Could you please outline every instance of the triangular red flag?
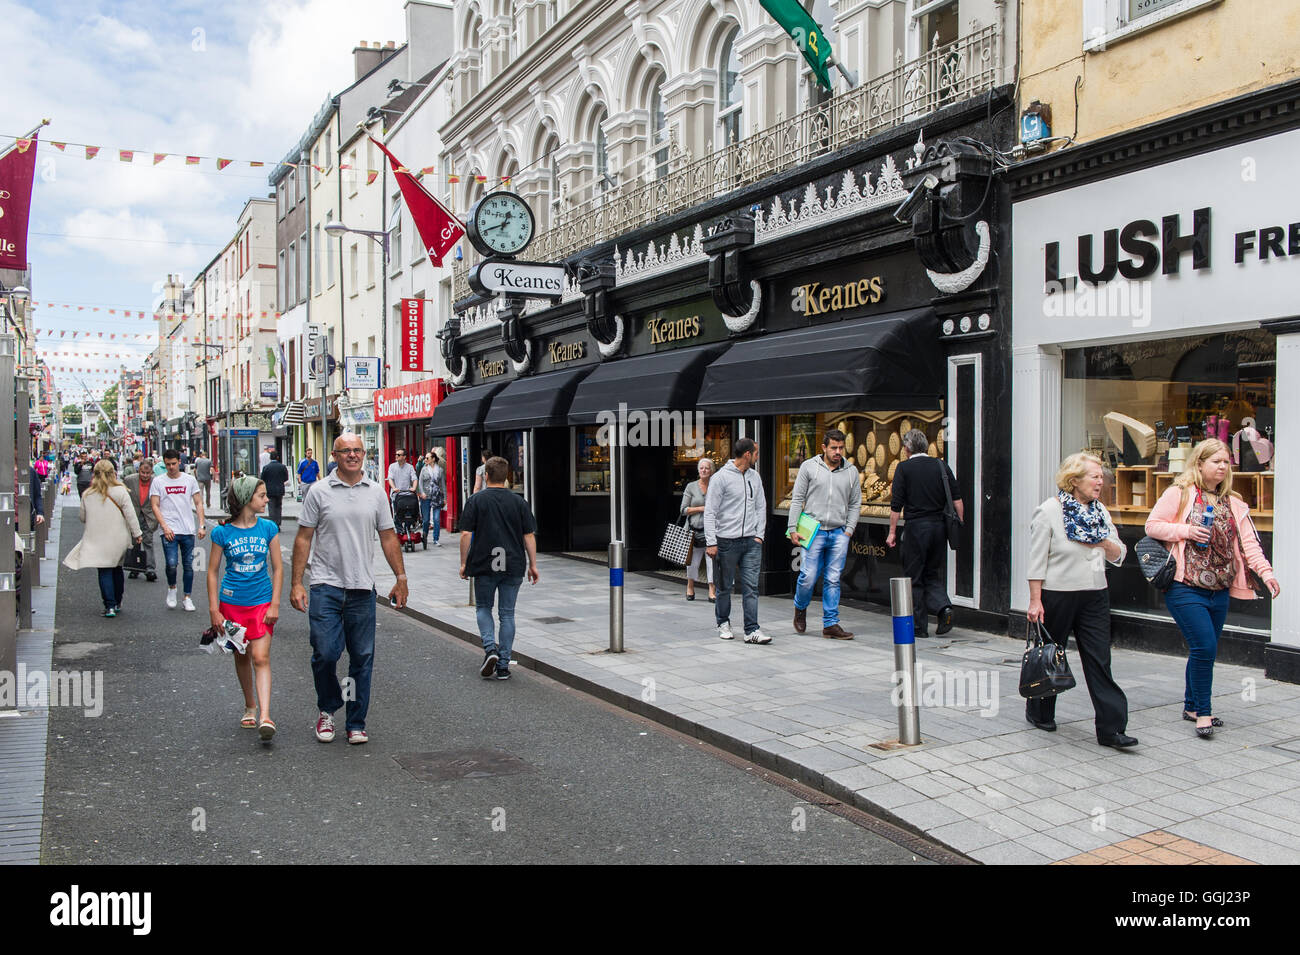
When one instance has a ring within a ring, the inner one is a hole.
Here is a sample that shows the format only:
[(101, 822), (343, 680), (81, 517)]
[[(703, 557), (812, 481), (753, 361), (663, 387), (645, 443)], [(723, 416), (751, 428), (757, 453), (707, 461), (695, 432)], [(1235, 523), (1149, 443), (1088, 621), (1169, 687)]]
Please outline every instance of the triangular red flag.
[(217, 161), (217, 167), (218, 171), (224, 170), (233, 160), (228, 159), (218, 158)]
[(167, 157), (168, 153), (153, 153), (153, 165), (157, 165)]
[(121, 162), (130, 163), (133, 161), (134, 151), (130, 150), (119, 150), (119, 159)]
[(61, 151), (65, 151), (65, 149), (67, 144), (63, 142), (52, 142), (53, 146)]
[(464, 225), (418, 182), (384, 146), (372, 137), (368, 137), (388, 158), (403, 197), (433, 265), (440, 268), (442, 260), (465, 234)]
[(186, 165), (196, 165), (200, 163), (201, 157), (197, 156), (186, 156), (185, 163), (186, 161)]
[(100, 147), (94, 146), (85, 146), (85, 158), (88, 160), (94, 159), (100, 150)]
[(369, 185), (374, 183), (378, 176), (378, 170), (368, 170), (367, 175), (366, 184)]

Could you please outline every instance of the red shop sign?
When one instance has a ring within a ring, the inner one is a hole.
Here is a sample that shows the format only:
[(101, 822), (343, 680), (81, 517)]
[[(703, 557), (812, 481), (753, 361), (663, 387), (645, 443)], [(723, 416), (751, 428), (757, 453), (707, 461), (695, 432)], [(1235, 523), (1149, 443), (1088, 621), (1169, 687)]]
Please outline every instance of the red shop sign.
[(402, 306), (402, 370), (413, 371), (424, 371), (423, 343), (424, 339), (424, 315), (425, 299), (402, 298), (401, 302)]
[(376, 390), (373, 397), (375, 417), (376, 421), (386, 421), (406, 419), (418, 419), (431, 417), (434, 407), (439, 403), (439, 386), (442, 379), (432, 378), (421, 382), (390, 388)]

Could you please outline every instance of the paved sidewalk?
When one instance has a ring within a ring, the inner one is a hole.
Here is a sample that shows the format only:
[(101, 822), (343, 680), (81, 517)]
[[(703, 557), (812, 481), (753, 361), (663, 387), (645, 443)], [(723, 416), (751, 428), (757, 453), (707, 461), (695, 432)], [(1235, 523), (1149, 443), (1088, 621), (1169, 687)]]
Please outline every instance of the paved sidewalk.
[[(1057, 732), (1048, 734), (1028, 726), (1017, 687), (1022, 641), (961, 629), (916, 644), (922, 694), (922, 746), (889, 752), (872, 746), (898, 738), (891, 692), (893, 653), (890, 619), (884, 614), (843, 608), (841, 622), (858, 636), (850, 643), (820, 637), (820, 605), (810, 607), (808, 634), (794, 634), (790, 599), (760, 598), (760, 622), (774, 644), (762, 646), (718, 640), (704, 584), (695, 602), (685, 602), (682, 588), (651, 576), (627, 575), (624, 654), (608, 654), (608, 576), (606, 567), (544, 554), (539, 559), (541, 584), (521, 590), (515, 656), (519, 663), (781, 772), (867, 810), (881, 812), (984, 863), (1300, 862), (1300, 687), (1266, 680), (1261, 671), (1239, 666), (1217, 666), (1215, 712), (1228, 723), (1210, 742), (1195, 738), (1193, 724), (1180, 720), (1184, 665), (1181, 658), (1123, 650), (1114, 651), (1114, 670), (1130, 701), (1129, 733), (1142, 741), (1133, 751), (1117, 751), (1096, 745), (1090, 700), (1082, 684), (1060, 698)], [(456, 535), (443, 534), (444, 546), (406, 555), (414, 614), (478, 642), (467, 583), (457, 577)], [(380, 595), (392, 586), (392, 575), (376, 549)]]

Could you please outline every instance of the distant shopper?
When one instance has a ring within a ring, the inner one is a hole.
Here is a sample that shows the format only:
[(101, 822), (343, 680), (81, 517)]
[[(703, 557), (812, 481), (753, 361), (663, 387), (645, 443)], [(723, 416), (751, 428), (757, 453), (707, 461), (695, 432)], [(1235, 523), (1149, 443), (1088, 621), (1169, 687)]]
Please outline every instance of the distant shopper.
[(304, 500), (309, 489), (320, 478), (320, 466), (313, 456), (313, 449), (309, 447), (305, 449), (305, 458), (299, 462), (297, 469), (297, 476), (302, 487)]
[(745, 643), (769, 644), (773, 641), (758, 628), (758, 584), (766, 522), (767, 505), (763, 485), (756, 468), (760, 448), (751, 438), (741, 438), (733, 443), (731, 458), (710, 481), (704, 513), (704, 526), (708, 556), (715, 559), (717, 586), (715, 614), (719, 638), (726, 640), (734, 639), (730, 623), (731, 597), (739, 573), (742, 596)]
[(272, 459), (272, 449), (269, 447), (264, 447), (259, 455), (258, 466), (259, 473), (265, 469), (266, 465), (270, 463)]
[[(407, 577), (391, 511), (381, 487), (364, 476), (365, 451), (360, 436), (345, 430), (334, 442), (333, 455), (339, 466), (304, 497), (293, 549), (291, 606), (309, 614), (313, 672), (318, 706), (315, 734), (319, 742), (330, 743), (335, 735), (333, 715), (345, 702), (336, 667), (346, 647), (352, 686), (346, 705), (346, 731), (349, 744), (364, 744), (369, 740), (366, 728), (375, 644), (376, 619), (373, 542), (376, 535), (397, 581), (388, 595), (395, 607), (405, 606), (408, 598)], [(304, 570), (310, 574), (310, 602), (303, 581)]]
[(80, 516), (85, 526), (82, 539), (65, 558), (64, 563), (71, 570), (96, 567), (104, 610), (103, 617), (114, 618), (119, 614), (126, 586), (121, 562), (126, 550), (134, 540), (137, 544), (141, 538), (141, 530), (126, 490), (118, 479), (111, 462), (102, 460), (95, 464), (91, 483), (81, 497)]
[[(836, 428), (825, 432), (822, 454), (805, 460), (800, 466), (791, 497), (787, 535), (796, 545), (806, 546), (794, 597), (794, 628), (799, 634), (806, 631), (806, 614), (817, 582), (824, 572), (822, 596), (823, 637), (844, 640), (852, 640), (854, 635), (839, 624), (840, 583), (851, 540), (860, 516), (861, 484), (858, 469), (845, 459), (845, 434)], [(809, 543), (805, 542), (798, 531), (801, 518), (805, 514), (818, 523)]]
[(697, 463), (698, 480), (688, 484), (684, 490), (679, 513), (685, 516), (693, 536), (691, 554), (687, 569), (686, 597), (688, 601), (695, 599), (695, 587), (701, 562), (705, 562), (709, 593), (709, 602), (716, 602), (716, 593), (713, 558), (708, 556), (704, 527), (704, 514), (708, 488), (714, 469), (713, 460), (703, 456)]
[(395, 453), (397, 459), (388, 467), (387, 480), (390, 501), (394, 499), (398, 493), (416, 491), (416, 473), (414, 467), (408, 462), (405, 449), (397, 449)]
[[(1127, 698), (1112, 676), (1109, 598), (1104, 563), (1121, 564), (1126, 551), (1105, 506), (1098, 500), (1103, 486), (1102, 462), (1095, 456), (1081, 451), (1064, 459), (1056, 476), (1057, 493), (1039, 505), (1031, 521), (1028, 578), (1030, 597), (1027, 618), (1030, 624), (1041, 623), (1054, 643), (1064, 647), (1073, 632), (1094, 710), (1097, 742), (1103, 746), (1128, 749), (1139, 742), (1126, 734), (1128, 714)], [(1054, 718), (1057, 696), (1026, 700), (1026, 719), (1038, 728), (1052, 733), (1057, 727)]]
[(949, 547), (944, 511), (950, 493), (958, 518), (964, 521), (964, 507), (954, 473), (943, 460), (927, 456), (928, 439), (922, 431), (914, 429), (905, 433), (902, 444), (910, 456), (897, 464), (892, 487), (890, 525), (886, 543), (889, 548), (895, 547), (900, 513), (905, 522), (902, 544), (903, 573), (912, 579), (915, 636), (928, 637), (928, 613), (935, 612), (937, 619), (936, 635), (947, 634), (953, 627), (953, 609), (946, 589), (945, 562)]
[[(1274, 600), (1280, 593), (1280, 585), (1260, 545), (1247, 505), (1233, 490), (1230, 450), (1224, 442), (1210, 438), (1194, 446), (1186, 468), (1158, 500), (1145, 525), (1147, 535), (1168, 542), (1176, 563), (1174, 582), (1165, 594), (1166, 606), (1181, 630), (1189, 650), (1185, 676), (1183, 719), (1196, 722), (1196, 736), (1209, 740), (1224, 721), (1212, 715), (1213, 667), (1231, 598), (1254, 600), (1257, 596), (1247, 577), (1247, 568), (1259, 575)], [(1212, 506), (1211, 523), (1206, 527), (1205, 514)]]
[(82, 496), (90, 486), (93, 478), (93, 470), (95, 462), (88, 453), (84, 453), (75, 467), (76, 484), (78, 496)]
[[(207, 575), (208, 606), (212, 625), (221, 629), (227, 619), (245, 628), (246, 652), (233, 654), (235, 667), (246, 705), (240, 725), (247, 728), (257, 727), (261, 740), (270, 740), (277, 729), (270, 716), (271, 673), (269, 659), (272, 634), (279, 615), (283, 575), (280, 547), (275, 541), (279, 527), (259, 515), (268, 506), (265, 484), (254, 477), (242, 477), (229, 484), (226, 505), (230, 517), (213, 529)], [(224, 577), (219, 573), (223, 556), (226, 564)]]
[(486, 463), (492, 456), (492, 452), (486, 448), (481, 451), (481, 462), (475, 473), (475, 482), (471, 494), (477, 493), (486, 487), (486, 477), (485, 473)]
[[(533, 514), (522, 497), (505, 488), (510, 466), (504, 458), (492, 457), (485, 462), (486, 487), (468, 500), (460, 519), (460, 575), (462, 579), (473, 578), (477, 621), (485, 654), (479, 673), (485, 679), (507, 680), (515, 632), (515, 604), (526, 572), (531, 584), (539, 580), (536, 562), (536, 526)], [(500, 627), (495, 636), (492, 612), (495, 600)]]
[[(136, 472), (125, 477), (123, 482), (129, 496), (142, 532), (142, 545), (146, 558), (146, 579), (150, 582), (157, 581), (154, 547), (154, 537), (158, 530), (158, 523), (151, 504), (151, 486), (154, 479), (153, 468), (153, 458), (140, 458)], [(128, 576), (132, 579), (138, 578), (139, 570), (131, 570)]]
[(261, 480), (265, 485), (268, 516), (278, 529), (282, 524), (282, 505), (287, 483), (290, 477), (287, 469), (280, 459), (278, 450), (271, 450), (269, 454), (270, 459), (261, 472)]
[(435, 451), (431, 450), (424, 456), (425, 463), (419, 473), (417, 481), (417, 492), (419, 497), (424, 541), (428, 542), (431, 529), (434, 546), (441, 546), (440, 537), (440, 527), (441, 513), (446, 503), (446, 487), (445, 470)]
[(176, 449), (168, 449), (164, 453), (165, 474), (155, 477), (151, 483), (150, 494), (152, 507), (162, 533), (168, 588), (166, 603), (167, 608), (176, 608), (177, 564), (181, 565), (184, 590), (183, 609), (192, 613), (197, 609), (192, 601), (193, 569), (192, 560), (196, 539), (202, 540), (206, 533), (203, 500), (194, 476), (180, 472), (180, 455)]
[(201, 453), (194, 463), (194, 476), (203, 491), (205, 507), (211, 507), (211, 489), (213, 478), (213, 463), (206, 453)]

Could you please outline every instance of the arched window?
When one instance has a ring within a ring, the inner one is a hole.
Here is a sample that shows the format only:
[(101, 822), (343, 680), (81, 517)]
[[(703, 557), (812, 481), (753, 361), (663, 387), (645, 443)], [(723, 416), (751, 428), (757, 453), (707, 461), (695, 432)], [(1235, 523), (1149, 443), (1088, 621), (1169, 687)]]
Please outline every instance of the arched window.
[(548, 198), (547, 206), (549, 211), (549, 225), (553, 226), (558, 220), (560, 209), (560, 181), (558, 157), (559, 143), (558, 137), (551, 135), (545, 139), (543, 147), (543, 161), (548, 172), (546, 183)]
[(719, 125), (718, 147), (722, 148), (738, 141), (743, 134), (742, 120), (743, 106), (743, 89), (740, 79), (740, 61), (735, 49), (735, 43), (739, 36), (739, 28), (735, 28), (727, 37), (722, 47), (719, 64), (719, 75), (717, 113)]
[(594, 123), (596, 191), (597, 195), (606, 191), (613, 186), (609, 171), (608, 149), (607, 138), (603, 126), (607, 117), (606, 113), (602, 110), (597, 116)]
[(662, 93), (663, 73), (656, 72), (651, 79), (650, 116), (650, 148), (653, 153), (654, 176), (657, 180), (667, 177), (669, 154), (667, 125)]

